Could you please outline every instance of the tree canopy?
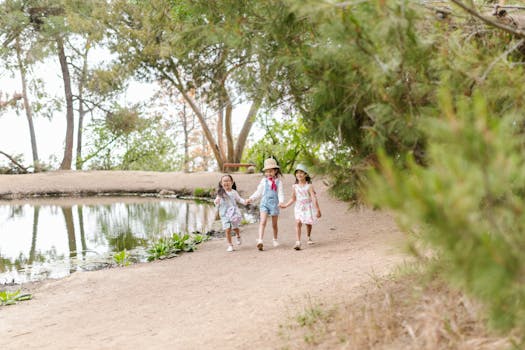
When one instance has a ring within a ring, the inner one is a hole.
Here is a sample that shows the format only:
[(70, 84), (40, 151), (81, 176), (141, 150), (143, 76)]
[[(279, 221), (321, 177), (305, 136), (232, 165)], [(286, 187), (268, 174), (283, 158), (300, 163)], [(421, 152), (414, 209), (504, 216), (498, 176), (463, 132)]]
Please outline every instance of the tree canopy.
[[(420, 1), (398, 0), (343, 1), (283, 0), (258, 1), (239, 0), (63, 1), (8, 1), (3, 3), (2, 60), (13, 59), (14, 42), (24, 30), (23, 51), (55, 56), (61, 67), (68, 127), (63, 167), (71, 166), (73, 102), (83, 100), (81, 92), (74, 99), (72, 83), (81, 83), (86, 92), (119, 90), (128, 77), (157, 84), (175, 105), (173, 111), (183, 111), (184, 157), (187, 165), (190, 138), (188, 107), (208, 145), (202, 152), (212, 152), (219, 170), (224, 162), (257, 161), (274, 152), (290, 170), (297, 159), (311, 163), (318, 173), (326, 174), (335, 194), (354, 203), (363, 202), (394, 211), (414, 245), (414, 252), (424, 259), (417, 247), (431, 248), (440, 266), (439, 273), (488, 305), (493, 324), (505, 329), (517, 327), (525, 330), (523, 273), (525, 262), (521, 252), (525, 243), (522, 232), (524, 207), (523, 172), (525, 80), (524, 6), (481, 0)], [(137, 115), (145, 109), (122, 106), (111, 96), (95, 125), (98, 145), (90, 155), (103, 155), (93, 164), (115, 168), (173, 170), (165, 164), (178, 161), (169, 154), (176, 151), (165, 129), (166, 117)], [(112, 65), (89, 71), (71, 69), (95, 42), (113, 57)], [(127, 150), (118, 162), (108, 155), (106, 145), (116, 139)], [(267, 133), (261, 140), (248, 145), (248, 137), (257, 118)], [(250, 106), (235, 133), (234, 108), (242, 103)], [(28, 68), (31, 60), (20, 60)]]

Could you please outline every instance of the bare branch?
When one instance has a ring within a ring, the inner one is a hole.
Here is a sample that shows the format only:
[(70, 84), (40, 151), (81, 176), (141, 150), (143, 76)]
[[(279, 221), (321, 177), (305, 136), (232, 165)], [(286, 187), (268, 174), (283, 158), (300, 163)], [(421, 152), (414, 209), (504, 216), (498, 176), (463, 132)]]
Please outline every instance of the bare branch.
[(14, 105), (18, 100), (22, 99), (22, 94), (20, 93), (15, 93), (11, 99), (4, 101), (0, 101), (0, 108), (1, 108), (5, 107), (9, 105)]
[(495, 59), (488, 67), (484, 74), (479, 78), (478, 83), (479, 84), (483, 82), (487, 77), (490, 72), (498, 61), (506, 58), (508, 54), (515, 50), (524, 43), (525, 43), (525, 39), (520, 39), (517, 43), (512, 46), (502, 54)]
[(2, 151), (0, 151), (0, 155), (1, 154), (8, 158), (11, 162), (13, 164), (18, 168), (24, 173), (28, 173), (28, 172), (27, 168), (22, 165), (16, 161), (13, 157), (6, 153)]
[(487, 24), (519, 37), (521, 38), (525, 38), (525, 32), (494, 21), (482, 15), (475, 10), (466, 5), (462, 1), (456, 0), (450, 0), (455, 4), (471, 15), (481, 20)]
[[(525, 6), (513, 5), (496, 5), (498, 9), (512, 9), (525, 10)], [(496, 6), (492, 5), (485, 5), (485, 7), (495, 8), (494, 7)]]

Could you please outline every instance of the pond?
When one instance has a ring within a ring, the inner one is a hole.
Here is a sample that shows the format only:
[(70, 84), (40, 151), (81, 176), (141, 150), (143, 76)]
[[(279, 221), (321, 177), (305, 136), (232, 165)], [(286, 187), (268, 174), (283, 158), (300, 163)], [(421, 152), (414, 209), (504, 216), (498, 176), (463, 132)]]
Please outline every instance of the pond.
[[(112, 265), (114, 253), (126, 249), (134, 262), (144, 262), (147, 258), (146, 250), (149, 244), (161, 238), (170, 236), (174, 233), (200, 232), (205, 233), (211, 230), (216, 219), (216, 209), (212, 204), (202, 201), (132, 197), (94, 197), (96, 198), (43, 199), (24, 202), (0, 202), (0, 284), (18, 284), (52, 278), (61, 278), (77, 271), (93, 270), (107, 267)], [(250, 214), (244, 213), (246, 220), (250, 221)]]

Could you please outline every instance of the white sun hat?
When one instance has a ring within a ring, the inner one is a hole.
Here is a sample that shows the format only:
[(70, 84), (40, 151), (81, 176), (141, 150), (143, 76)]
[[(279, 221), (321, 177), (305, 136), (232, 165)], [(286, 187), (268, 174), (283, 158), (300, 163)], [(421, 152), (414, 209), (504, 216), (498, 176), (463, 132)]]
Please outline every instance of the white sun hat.
[(275, 159), (271, 158), (269, 158), (264, 161), (264, 166), (262, 170), (264, 171), (270, 169), (280, 168)]
[(305, 165), (303, 164), (298, 164), (295, 168), (295, 169), (294, 173), (299, 170), (302, 171), (307, 174), (309, 173)]

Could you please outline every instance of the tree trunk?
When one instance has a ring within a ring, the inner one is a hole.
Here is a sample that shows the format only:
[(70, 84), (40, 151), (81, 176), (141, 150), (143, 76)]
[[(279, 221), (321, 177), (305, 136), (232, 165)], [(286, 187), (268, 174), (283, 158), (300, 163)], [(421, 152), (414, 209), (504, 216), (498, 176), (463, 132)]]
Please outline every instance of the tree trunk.
[(238, 137), (234, 155), (234, 162), (238, 164), (241, 160), (242, 156), (246, 143), (247, 138), (252, 127), (255, 121), (256, 116), (262, 102), (261, 99), (257, 99), (253, 101), (247, 116), (242, 127)]
[(182, 117), (183, 130), (184, 138), (184, 146), (183, 167), (183, 171), (186, 173), (190, 172), (189, 171), (189, 134), (188, 117), (186, 113), (186, 104), (183, 104)]
[(221, 154), (221, 158), (226, 161), (226, 155), (224, 149), (224, 120), (223, 116), (224, 112), (223, 104), (221, 102), (217, 113), (217, 142), (220, 154)]
[(20, 43), (18, 35), (15, 40), (15, 44), (17, 59), (21, 77), (22, 89), (22, 96), (27, 119), (29, 128), (31, 145), (32, 151), (34, 172), (40, 172), (41, 170), (38, 153), (37, 147), (36, 136), (34, 127), (32, 110), (27, 91), (26, 69), (22, 60), (21, 54), (21, 50)]
[[(82, 170), (83, 161), (82, 158), (82, 146), (83, 124), (84, 117), (88, 111), (84, 111), (83, 89), (85, 82), (87, 78), (87, 57), (88, 49), (85, 49), (83, 56), (83, 65), (79, 81), (78, 91), (78, 125), (77, 136), (76, 159), (76, 170)], [(86, 47), (90, 46), (88, 44)]]
[(223, 164), (224, 160), (221, 156), (218, 145), (217, 144), (210, 129), (207, 124), (202, 112), (196, 104), (195, 101), (186, 90), (183, 85), (177, 69), (176, 64), (172, 62), (172, 66), (173, 66), (171, 71), (174, 75), (176, 80), (173, 80), (170, 74), (165, 73), (163, 74), (167, 79), (173, 83), (175, 88), (181, 93), (183, 97), (188, 103), (197, 117), (202, 128), (204, 133), (204, 135), (210, 146), (220, 169), (222, 169)]
[(64, 85), (66, 104), (66, 132), (64, 156), (60, 168), (62, 170), (70, 170), (72, 165), (74, 130), (73, 96), (71, 86), (71, 81), (66, 57), (63, 42), (61, 37), (56, 37), (59, 60), (61, 67)]
[(226, 102), (225, 111), (225, 132), (227, 144), (227, 158), (229, 162), (239, 162), (234, 160), (234, 141), (232, 129), (232, 110), (233, 110), (231, 101), (227, 93), (225, 93), (226, 99), (225, 97)]
[(196, 115), (202, 127), (204, 136), (209, 144), (211, 148), (220, 169), (221, 169), (225, 161), (222, 157), (217, 144), (211, 132), (201, 111), (198, 107), (193, 99), (186, 92), (181, 89), (179, 89), (184, 98), (189, 104), (193, 111)]

